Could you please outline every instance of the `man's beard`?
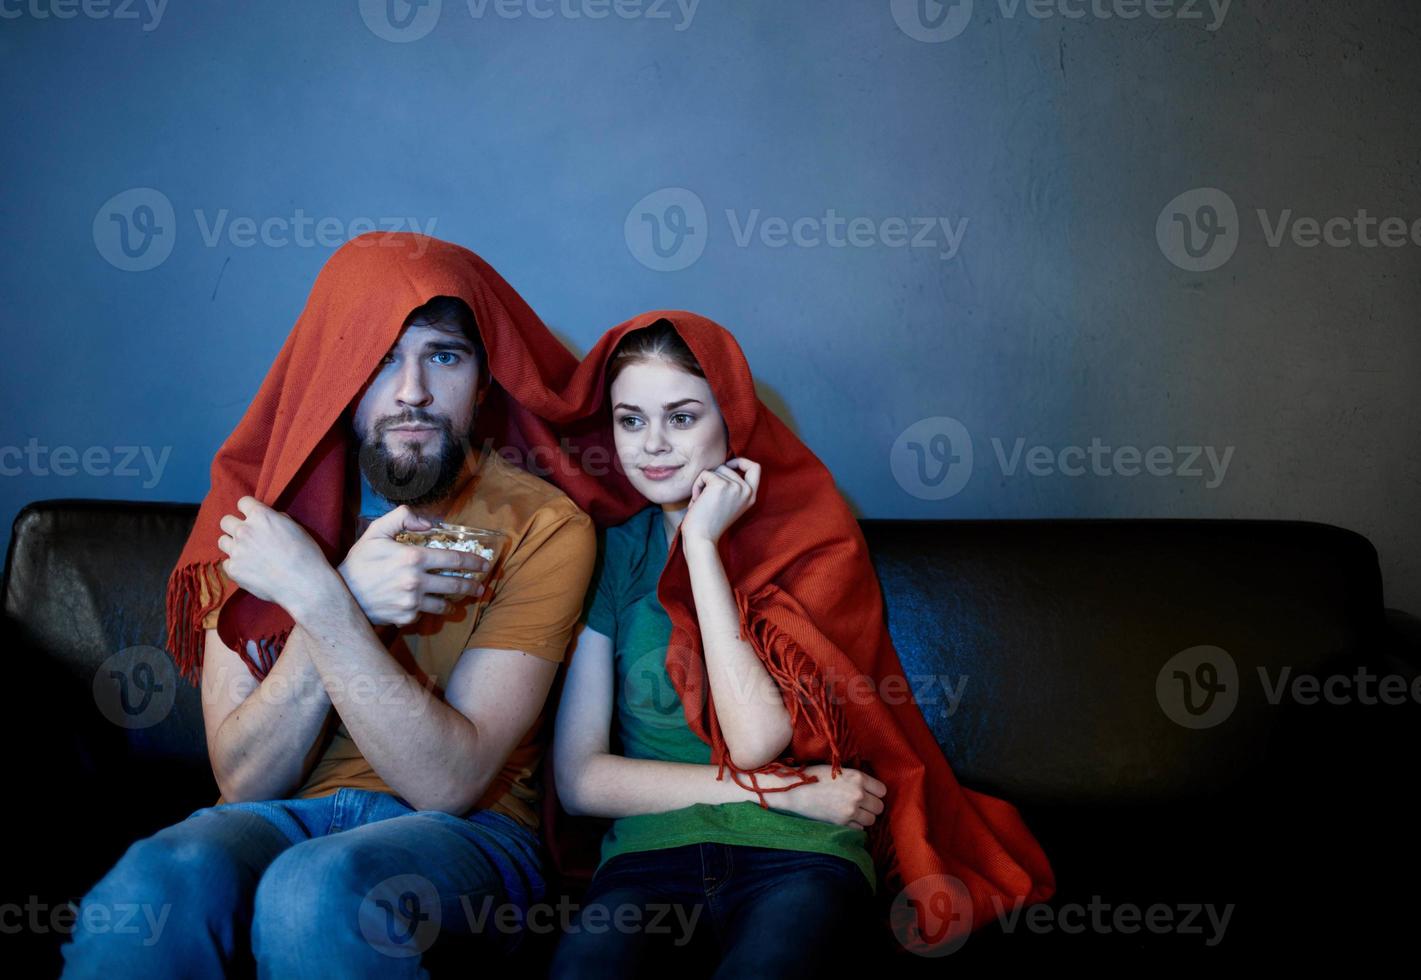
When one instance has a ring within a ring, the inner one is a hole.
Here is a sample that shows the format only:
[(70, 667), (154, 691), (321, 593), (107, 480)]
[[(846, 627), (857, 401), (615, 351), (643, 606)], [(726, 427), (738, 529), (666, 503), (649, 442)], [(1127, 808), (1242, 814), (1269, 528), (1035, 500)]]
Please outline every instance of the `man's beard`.
[[(444, 500), (456, 490), (465, 467), (469, 440), (456, 437), (446, 417), (415, 413), (399, 417), (391, 416), (377, 421), (369, 438), (361, 442), (358, 451), (358, 462), (362, 472), (376, 494), (394, 504), (418, 507)], [(439, 453), (431, 456), (425, 453), (423, 443), (408, 442), (394, 454), (386, 447), (386, 431), (392, 427), (411, 423), (436, 426), (442, 434)]]

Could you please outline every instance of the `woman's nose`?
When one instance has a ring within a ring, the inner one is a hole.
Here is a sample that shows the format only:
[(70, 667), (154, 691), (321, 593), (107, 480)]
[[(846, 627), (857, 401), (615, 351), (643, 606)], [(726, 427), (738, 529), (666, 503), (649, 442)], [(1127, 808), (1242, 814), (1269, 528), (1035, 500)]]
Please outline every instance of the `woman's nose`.
[(658, 426), (648, 426), (646, 433), (645, 450), (650, 454), (658, 453), (669, 449), (669, 443), (666, 439), (664, 434)]

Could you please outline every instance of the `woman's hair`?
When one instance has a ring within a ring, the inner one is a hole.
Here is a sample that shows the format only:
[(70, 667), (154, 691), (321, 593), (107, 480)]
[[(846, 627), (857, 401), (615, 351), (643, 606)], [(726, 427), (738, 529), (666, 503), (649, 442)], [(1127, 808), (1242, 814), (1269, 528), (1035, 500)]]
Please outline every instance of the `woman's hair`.
[(608, 390), (623, 369), (631, 364), (649, 360), (662, 359), (695, 376), (705, 378), (705, 374), (691, 350), (670, 322), (662, 319), (647, 327), (632, 331), (624, 336), (614, 350), (607, 367), (607, 382)]

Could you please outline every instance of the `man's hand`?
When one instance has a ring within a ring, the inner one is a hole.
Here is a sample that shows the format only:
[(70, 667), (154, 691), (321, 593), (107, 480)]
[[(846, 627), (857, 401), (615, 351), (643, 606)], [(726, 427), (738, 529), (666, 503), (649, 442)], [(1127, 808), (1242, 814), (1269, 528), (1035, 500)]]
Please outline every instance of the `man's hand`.
[(330, 567), (318, 544), (295, 520), (248, 495), (237, 500), (237, 507), (243, 516), (224, 515), (218, 523), (224, 533), (217, 541), (218, 548), (230, 557), (221, 562), (221, 569), (239, 586), (258, 598), (276, 603), (290, 611), (294, 603), (318, 582), (322, 570), (329, 571)]
[(873, 824), (886, 807), (882, 799), (887, 789), (886, 785), (872, 776), (855, 769), (843, 768), (837, 778), (832, 778), (830, 765), (814, 765), (806, 768), (806, 774), (819, 777), (817, 782), (801, 785), (782, 793), (768, 794), (766, 798), (775, 809), (783, 809), (806, 817), (864, 830)]
[(486, 586), (471, 579), (438, 574), (443, 570), (480, 574), (490, 568), (487, 560), (471, 553), (425, 547), (395, 541), (394, 536), (403, 530), (424, 531), (432, 527), (432, 522), (413, 514), (408, 506), (402, 505), (372, 522), (338, 569), (349, 590), (372, 625), (409, 625), (423, 612), (447, 616), (455, 602), (467, 596), (481, 596)]

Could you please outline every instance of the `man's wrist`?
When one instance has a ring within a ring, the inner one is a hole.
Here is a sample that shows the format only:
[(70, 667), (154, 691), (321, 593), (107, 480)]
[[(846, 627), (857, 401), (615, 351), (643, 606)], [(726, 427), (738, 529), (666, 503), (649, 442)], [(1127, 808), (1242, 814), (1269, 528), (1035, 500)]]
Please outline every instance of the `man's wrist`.
[(288, 601), (281, 604), (297, 623), (306, 624), (320, 611), (336, 608), (343, 602), (351, 601), (352, 597), (342, 573), (335, 568), (327, 565), (322, 569), (316, 569), (314, 574), (304, 582), (302, 589), (294, 590)]

